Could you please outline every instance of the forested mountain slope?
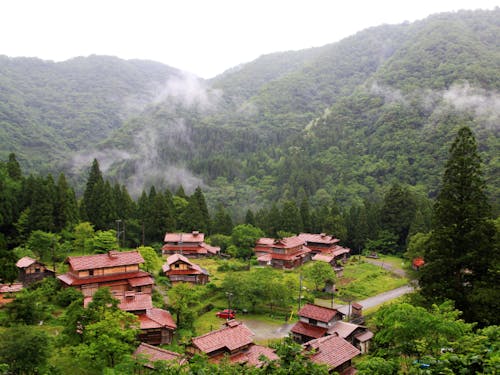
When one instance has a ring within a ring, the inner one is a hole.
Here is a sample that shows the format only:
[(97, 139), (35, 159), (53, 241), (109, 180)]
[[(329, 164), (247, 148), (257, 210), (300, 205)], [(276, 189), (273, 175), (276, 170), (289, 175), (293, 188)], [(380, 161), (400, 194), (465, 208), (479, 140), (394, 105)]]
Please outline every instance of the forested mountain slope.
[(81, 57), (58, 63), (31, 58), (11, 58), (0, 55), (0, 140), (2, 157), (6, 157), (9, 152), (15, 152), (23, 164), (33, 170), (52, 170), (56, 164), (73, 152), (90, 146), (108, 135), (110, 131), (121, 127), (125, 119), (140, 112), (158, 96), (170, 76), (181, 76), (180, 71), (155, 62), (135, 60), (126, 61), (113, 57), (99, 56)]
[[(136, 193), (152, 184), (173, 187), (183, 184), (188, 190), (203, 184), (211, 205), (222, 203), (241, 211), (243, 207), (258, 208), (275, 201), (309, 197), (313, 206), (334, 200), (344, 206), (376, 193), (394, 180), (415, 186), (432, 197), (435, 193), (448, 147), (459, 125), (470, 125), (477, 135), (493, 200), (499, 201), (499, 160), (500, 12), (498, 8), (491, 11), (465, 11), (435, 15), (417, 22), (373, 27), (336, 43), (317, 48), (271, 54), (234, 68), (207, 82), (158, 64), (97, 57), (76, 59), (57, 64), (30, 60), (0, 58), (1, 117), (3, 123), (0, 144), (10, 144), (8, 150), (17, 152), (23, 166), (33, 165), (32, 147), (38, 146), (40, 162), (56, 164), (41, 155), (51, 146), (55, 155), (97, 156), (107, 175), (124, 182)], [(20, 90), (26, 84), (20, 77), (30, 63), (45, 67), (30, 75), (30, 90)], [(64, 168), (70, 171), (78, 157), (68, 158)], [(35, 145), (32, 133), (40, 134)], [(53, 76), (55, 67), (63, 72)]]

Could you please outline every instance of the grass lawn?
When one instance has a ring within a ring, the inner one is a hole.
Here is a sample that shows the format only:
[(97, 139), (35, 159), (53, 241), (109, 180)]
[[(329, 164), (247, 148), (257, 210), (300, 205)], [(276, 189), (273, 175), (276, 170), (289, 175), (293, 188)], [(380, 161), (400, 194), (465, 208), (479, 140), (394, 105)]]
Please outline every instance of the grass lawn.
[(363, 262), (349, 262), (344, 269), (343, 277), (338, 281), (337, 286), (339, 290), (337, 297), (341, 299), (351, 297), (360, 300), (400, 287), (406, 285), (409, 281), (405, 278), (398, 277), (386, 270), (378, 266)]

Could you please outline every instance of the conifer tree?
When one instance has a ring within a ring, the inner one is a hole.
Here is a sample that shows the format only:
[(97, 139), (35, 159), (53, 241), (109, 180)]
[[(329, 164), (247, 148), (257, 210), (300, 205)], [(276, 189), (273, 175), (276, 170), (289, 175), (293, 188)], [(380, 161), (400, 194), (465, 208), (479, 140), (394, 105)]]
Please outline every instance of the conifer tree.
[(485, 183), (482, 176), (481, 165), (475, 138), (468, 127), (464, 127), (459, 130), (458, 135), (451, 146), (449, 159), (446, 164), (441, 189), (435, 205), (433, 229), (429, 245), (425, 252), (426, 265), (421, 269), (420, 280), (423, 295), (431, 300), (448, 299), (455, 301), (456, 307), (463, 312), (466, 319), (470, 321), (476, 321), (482, 310), (494, 315), (498, 312), (498, 290), (494, 292), (496, 296), (485, 296), (482, 302), (488, 302), (497, 306), (474, 303), (479, 292), (477, 289), (480, 285), (491, 287), (492, 280), (487, 279), (492, 275), (491, 267), (499, 267), (499, 254), (493, 240), (495, 231), (493, 224), (489, 219), (490, 209), (485, 192)]
[(21, 180), (22, 178), (22, 174), (20, 166), (18, 162), (14, 153), (10, 153), (12, 154), (9, 154), (9, 158), (7, 164), (7, 170), (9, 177), (13, 179), (14, 180)]

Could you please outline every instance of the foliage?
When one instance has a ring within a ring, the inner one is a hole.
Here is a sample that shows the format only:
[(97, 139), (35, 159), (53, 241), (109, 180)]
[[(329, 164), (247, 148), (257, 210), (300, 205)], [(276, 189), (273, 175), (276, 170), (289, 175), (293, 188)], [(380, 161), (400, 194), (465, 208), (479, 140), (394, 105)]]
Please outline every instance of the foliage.
[(94, 236), (93, 239), (94, 253), (105, 253), (111, 250), (115, 250), (119, 247), (117, 238), (115, 230), (109, 230), (105, 231), (97, 231)]
[(141, 247), (136, 248), (144, 259), (144, 263), (140, 266), (148, 272), (154, 272), (160, 269), (163, 263), (162, 260), (154, 249), (150, 247), (141, 246)]
[(169, 307), (176, 315), (176, 322), (178, 329), (191, 329), (195, 318), (193, 309), (199, 302), (199, 296), (197, 291), (192, 284), (180, 282), (175, 284), (168, 292), (169, 302), (170, 300)]
[(317, 291), (324, 287), (325, 283), (334, 283), (336, 279), (336, 276), (332, 266), (328, 263), (319, 261), (314, 261), (311, 267), (305, 268), (304, 273), (305, 278), (313, 282)]
[(2, 334), (2, 340), (0, 340), (0, 364), (8, 364), (8, 373), (19, 374), (30, 374), (43, 373), (51, 350), (49, 337), (45, 332), (21, 325), (6, 329)]
[(494, 245), (495, 227), (490, 220), (490, 207), (486, 196), (485, 185), (481, 169), (481, 162), (475, 138), (469, 127), (462, 127), (451, 147), (442, 182), (442, 186), (435, 205), (433, 230), (425, 255), (426, 265), (420, 274), (420, 284), (422, 288), (422, 294), (430, 300), (451, 299), (464, 314), (467, 320), (491, 324), (499, 320), (481, 312), (498, 308), (497, 299), (489, 293), (496, 293), (489, 288), (498, 278), (495, 268), (500, 263), (500, 249)]
[(237, 256), (241, 258), (249, 258), (253, 253), (253, 249), (257, 240), (258, 239), (264, 236), (264, 234), (261, 229), (255, 227), (249, 224), (240, 224), (233, 228), (232, 232), (231, 237), (232, 242), (237, 249)]

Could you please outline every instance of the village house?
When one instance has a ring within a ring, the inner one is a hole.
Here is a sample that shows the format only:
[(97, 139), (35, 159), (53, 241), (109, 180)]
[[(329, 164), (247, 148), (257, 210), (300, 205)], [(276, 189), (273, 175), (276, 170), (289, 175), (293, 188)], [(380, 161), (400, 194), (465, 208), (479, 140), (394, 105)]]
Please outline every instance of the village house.
[(307, 304), (301, 308), (298, 313), (299, 320), (291, 329), (292, 336), (297, 343), (302, 343), (328, 335), (328, 332), (334, 324), (334, 323), (343, 319), (344, 314), (335, 309), (312, 304)]
[(311, 251), (311, 257), (320, 254), (324, 255), (333, 256), (334, 261), (340, 261), (345, 262), (349, 253), (350, 253), (350, 249), (338, 245), (339, 239), (335, 238), (324, 233), (319, 234), (301, 233), (297, 236), (304, 240), (306, 245)]
[(373, 337), (373, 332), (370, 331), (364, 326), (348, 322), (340, 321), (336, 321), (328, 331), (327, 334), (330, 335), (337, 335), (341, 337), (347, 341), (352, 345), (359, 349), (362, 354), (368, 353), (370, 341)]
[(332, 254), (322, 253), (318, 253), (312, 257), (313, 262), (314, 261), (321, 261), (330, 264), (330, 265), (333, 269), (337, 277), (342, 277), (344, 268), (338, 263), (334, 255)]
[(356, 370), (352, 367), (351, 362), (353, 358), (360, 354), (360, 351), (340, 336), (335, 334), (323, 337), (322, 337), (309, 341), (303, 345), (305, 355), (312, 361), (319, 364), (326, 364), (330, 372), (336, 372), (342, 375), (349, 375), (354, 374)]
[(309, 260), (310, 249), (305, 246), (303, 240), (296, 236), (280, 239), (260, 238), (256, 243), (254, 250), (260, 265), (270, 265), (276, 268), (288, 269), (292, 269), (301, 265)]
[(186, 282), (194, 284), (206, 284), (209, 280), (209, 274), (207, 270), (191, 262), (184, 256), (180, 254), (175, 254), (168, 257), (166, 262), (162, 268), (163, 272), (170, 280), (172, 284), (179, 282)]
[(187, 349), (191, 355), (202, 353), (207, 354), (209, 362), (217, 363), (226, 358), (232, 363), (239, 363), (259, 367), (263, 364), (259, 359), (260, 355), (266, 357), (270, 360), (278, 360), (279, 358), (272, 349), (262, 346), (253, 343), (253, 332), (247, 327), (243, 323), (232, 320), (226, 323), (224, 327), (218, 330), (210, 332), (204, 335), (193, 338), (191, 344)]
[(13, 301), (14, 299), (16, 294), (20, 292), (23, 288), (23, 284), (21, 283), (13, 283), (11, 284), (0, 284), (0, 305), (2, 305)]
[(182, 365), (182, 364), (186, 363), (186, 359), (180, 354), (175, 352), (164, 349), (142, 342), (139, 346), (135, 351), (133, 355), (136, 359), (145, 361), (143, 366), (150, 369), (154, 369), (154, 363), (159, 361), (163, 361), (169, 363), (174, 363)]
[(16, 265), (19, 270), (19, 274), (18, 278), (25, 286), (41, 280), (47, 277), (55, 277), (55, 272), (47, 268), (44, 264), (40, 262), (35, 259), (25, 256), (17, 261)]
[(162, 255), (168, 256), (175, 254), (181, 254), (187, 257), (197, 258), (218, 255), (220, 252), (220, 247), (210, 246), (204, 242), (204, 234), (194, 230), (192, 233), (166, 233), (164, 239), (165, 243), (162, 248)]
[(105, 254), (98, 254), (85, 256), (69, 257), (65, 260), (69, 266), (69, 272), (57, 277), (65, 287), (74, 287), (81, 290), (85, 297), (91, 296), (101, 287), (109, 287), (112, 293), (116, 295), (123, 295), (128, 291), (139, 293), (151, 294), (154, 281), (149, 273), (140, 270), (139, 265), (145, 262), (138, 251), (128, 251), (124, 252), (110, 251)]
[[(138, 337), (139, 341), (154, 345), (170, 344), (176, 329), (176, 325), (170, 313), (165, 310), (153, 307), (151, 294), (136, 293), (130, 290), (123, 295), (117, 295), (113, 297), (119, 300), (118, 308), (124, 311), (137, 315), (140, 325), (141, 332)], [(84, 308), (92, 301), (92, 296), (84, 297)]]

